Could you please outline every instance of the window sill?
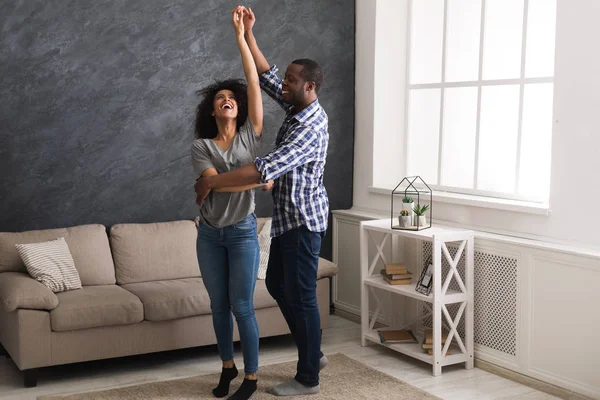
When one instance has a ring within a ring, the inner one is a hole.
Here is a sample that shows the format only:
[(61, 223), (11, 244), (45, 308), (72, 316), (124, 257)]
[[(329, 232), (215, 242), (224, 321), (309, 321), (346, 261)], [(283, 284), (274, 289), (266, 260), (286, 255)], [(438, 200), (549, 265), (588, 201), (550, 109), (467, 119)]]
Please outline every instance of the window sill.
[[(446, 192), (438, 191), (434, 191), (432, 195), (433, 201), (443, 203), (454, 204), (493, 209), (494, 209), (548, 216), (551, 212), (549, 204), (538, 203), (514, 200), (487, 197)], [(389, 196), (393, 188), (388, 188), (390, 189), (369, 186), (368, 191), (371, 193), (384, 194)]]

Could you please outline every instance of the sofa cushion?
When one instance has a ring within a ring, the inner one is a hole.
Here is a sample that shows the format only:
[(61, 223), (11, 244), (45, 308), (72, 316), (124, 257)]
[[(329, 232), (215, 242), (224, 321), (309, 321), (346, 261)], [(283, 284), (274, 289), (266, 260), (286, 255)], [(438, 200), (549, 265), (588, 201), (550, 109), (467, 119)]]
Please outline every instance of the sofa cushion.
[(120, 285), (125, 284), (186, 278), (199, 277), (200, 273), (196, 252), (196, 245), (197, 231), (193, 221), (173, 221), (169, 222), (144, 224), (121, 224), (113, 225), (110, 230), (110, 242), (115, 264), (116, 280)]
[(77, 227), (20, 232), (16, 233), (8, 232), (0, 232), (0, 272), (12, 271), (19, 272), (26, 272), (25, 266), (15, 247), (16, 244), (38, 243), (64, 237), (70, 251), (81, 281), (82, 285), (107, 285), (115, 283), (115, 272), (105, 228), (103, 225), (82, 225)]
[(168, 280), (127, 284), (121, 286), (126, 290), (136, 295), (141, 301), (144, 307), (144, 319), (151, 321), (158, 321), (169, 320), (211, 313), (209, 296), (206, 290), (201, 278), (188, 278), (184, 279)]
[(277, 302), (272, 298), (268, 291), (266, 287), (265, 280), (257, 280), (256, 282), (254, 298), (254, 308), (257, 309), (272, 307), (277, 306)]
[(130, 292), (116, 285), (103, 285), (101, 286), (85, 286), (80, 289), (55, 294), (59, 300), (58, 306), (50, 312), (51, 316), (51, 326), (53, 331), (66, 331), (105, 326), (123, 325), (141, 322), (144, 316), (143, 306), (139, 298)]
[(257, 275), (257, 279), (263, 280), (266, 279), (266, 273), (270, 254), (271, 236), (270, 237), (272, 224), (270, 219), (269, 219), (262, 225), (261, 230), (258, 231), (259, 255), (259, 266)]

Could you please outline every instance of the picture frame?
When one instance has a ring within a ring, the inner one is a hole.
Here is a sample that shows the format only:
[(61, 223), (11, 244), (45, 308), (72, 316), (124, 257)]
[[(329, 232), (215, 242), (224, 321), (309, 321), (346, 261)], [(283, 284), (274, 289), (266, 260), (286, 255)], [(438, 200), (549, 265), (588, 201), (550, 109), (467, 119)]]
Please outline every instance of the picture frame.
[(430, 256), (426, 263), (427, 267), (424, 267), (422, 272), (416, 285), (416, 291), (420, 293), (428, 296), (431, 292), (433, 284), (433, 264)]

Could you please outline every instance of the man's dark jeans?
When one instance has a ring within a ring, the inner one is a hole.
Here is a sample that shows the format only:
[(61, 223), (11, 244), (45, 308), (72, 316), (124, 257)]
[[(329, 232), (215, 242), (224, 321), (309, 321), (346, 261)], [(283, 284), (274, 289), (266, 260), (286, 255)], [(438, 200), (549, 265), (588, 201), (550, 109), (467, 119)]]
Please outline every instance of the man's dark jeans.
[(321, 355), (320, 317), (316, 294), (318, 261), (323, 233), (309, 231), (304, 225), (272, 239), (268, 267), (266, 277), (266, 285), (270, 294), (277, 302), (287, 322), (298, 349), (298, 359), (296, 380), (304, 385), (311, 387), (319, 385), (319, 362)]

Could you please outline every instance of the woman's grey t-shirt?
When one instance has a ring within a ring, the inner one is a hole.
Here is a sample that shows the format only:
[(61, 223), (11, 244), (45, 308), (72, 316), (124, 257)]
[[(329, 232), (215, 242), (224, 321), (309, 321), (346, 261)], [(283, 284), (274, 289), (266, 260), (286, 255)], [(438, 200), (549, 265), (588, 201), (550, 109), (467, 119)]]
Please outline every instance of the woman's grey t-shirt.
[[(192, 148), (192, 162), (194, 171), (199, 178), (207, 168), (215, 168), (219, 174), (233, 170), (254, 161), (257, 155), (259, 137), (254, 130), (249, 117), (241, 127), (227, 150), (223, 150), (211, 139), (198, 139), (194, 141)], [(255, 206), (254, 199), (254, 190), (248, 190), (243, 192), (232, 193), (211, 191), (200, 207), (200, 223), (205, 223), (214, 228), (222, 228), (236, 223), (254, 211)]]

